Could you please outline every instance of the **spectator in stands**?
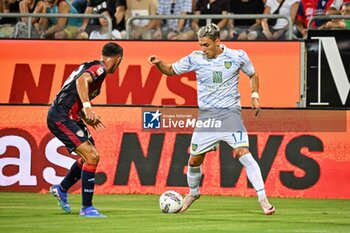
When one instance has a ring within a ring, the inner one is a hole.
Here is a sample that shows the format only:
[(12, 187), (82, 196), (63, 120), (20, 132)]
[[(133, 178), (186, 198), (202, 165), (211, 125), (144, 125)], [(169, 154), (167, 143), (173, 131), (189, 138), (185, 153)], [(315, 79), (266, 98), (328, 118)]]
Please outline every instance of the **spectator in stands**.
[(77, 9), (78, 13), (82, 14), (85, 13), (87, 6), (87, 0), (72, 0), (72, 5)]
[[(194, 15), (228, 15), (230, 4), (229, 0), (197, 0), (194, 9)], [(179, 34), (178, 39), (187, 40), (197, 39), (197, 33), (200, 27), (207, 25), (207, 19), (194, 19), (191, 24), (192, 30), (185, 32)], [(207, 18), (212, 22), (216, 24), (221, 29), (220, 35), (222, 40), (227, 38), (228, 33), (225, 29), (228, 21), (228, 19), (213, 19)]]
[[(327, 29), (346, 29), (350, 30), (350, 20), (348, 19), (336, 19), (329, 21), (320, 28)], [(344, 16), (350, 16), (350, 2), (347, 2), (343, 4), (341, 8), (341, 15)]]
[[(96, 14), (99, 10), (103, 8), (107, 8), (110, 15), (111, 15), (112, 19), (112, 25), (113, 29), (116, 29), (121, 32), (121, 31), (125, 30), (125, 23), (123, 22), (117, 22), (116, 17), (116, 12), (117, 14), (116, 8), (116, 4), (117, 0), (87, 0), (87, 6), (85, 12), (87, 14)], [(98, 19), (94, 19), (90, 21), (90, 19), (87, 18), (83, 19), (83, 23), (80, 29), (81, 33), (87, 30), (90, 31), (90, 29), (94, 30), (94, 29), (98, 28), (100, 23)], [(87, 27), (89, 26), (90, 28)]]
[[(167, 19), (162, 21), (157, 21), (157, 29), (154, 35), (154, 38), (163, 38), (173, 40), (182, 39), (178, 37), (180, 33), (186, 32), (191, 30), (190, 21), (185, 19)], [(187, 15), (192, 13), (192, 0), (158, 0), (159, 4), (157, 13), (160, 15), (179, 16)]]
[[(262, 26), (262, 34), (260, 34), (263, 39), (272, 40), (281, 40), (285, 39), (285, 34), (287, 30), (289, 25), (287, 20), (283, 18), (279, 18), (275, 20), (265, 18), (261, 20)], [(299, 4), (299, 0), (267, 0), (264, 11), (264, 14), (278, 14), (288, 16), (290, 16), (293, 24), (295, 20)]]
[[(157, 14), (158, 4), (158, 0), (118, 0), (116, 5), (117, 9), (117, 19), (123, 18), (126, 23), (130, 17), (135, 16), (154, 16)], [(157, 21), (153, 19), (154, 20), (141, 20), (137, 19), (132, 21), (131, 25), (131, 39), (154, 39), (153, 35), (156, 30), (157, 25)]]
[[(333, 2), (333, 0), (301, 0), (298, 9), (295, 25), (297, 29), (297, 36), (300, 37), (306, 38), (307, 36), (307, 26), (312, 16), (316, 16), (325, 15), (326, 12), (329, 8)], [(317, 27), (321, 26), (324, 21), (322, 20), (315, 20), (312, 25), (313, 27)]]
[[(19, 5), (20, 9), (20, 13), (32, 13), (36, 14), (37, 13), (45, 13), (43, 12), (44, 8), (44, 4), (43, 0), (22, 0)], [(31, 19), (31, 23), (37, 32), (39, 32), (39, 19), (38, 17), (34, 17)], [(22, 16), (21, 21), (27, 25), (28, 21), (28, 17), (23, 17)]]
[[(228, 39), (246, 40), (257, 39), (257, 32), (261, 27), (261, 19), (244, 19), (240, 20), (236, 19), (232, 20), (230, 19), (227, 26), (228, 30)], [(230, 0), (230, 13), (234, 15), (245, 14), (262, 14), (264, 10), (264, 4), (263, 0)]]
[[(89, 39), (110, 39), (108, 36), (108, 21), (104, 18), (99, 18), (100, 26), (97, 30), (95, 30), (90, 33)], [(112, 38), (110, 38), (114, 40), (118, 39), (121, 39), (121, 34), (118, 30), (114, 29), (113, 29), (111, 33)], [(101, 14), (102, 14), (110, 18), (112, 17), (109, 14), (108, 9), (104, 8), (102, 8), (96, 13)]]
[[(82, 23), (82, 18), (66, 18), (62, 17), (58, 18), (54, 17), (48, 18), (40, 18), (41, 38), (72, 39), (78, 39), (87, 38), (87, 34), (80, 33), (79, 28)], [(63, 14), (68, 13), (77, 13), (77, 11), (68, 1), (64, 0), (45, 0), (44, 8), (44, 12), (51, 13), (61, 13)], [(52, 25), (49, 27), (49, 23)]]
[(337, 15), (341, 14), (341, 8), (343, 4), (350, 1), (350, 0), (334, 0), (328, 9), (327, 8), (326, 15)]
[[(20, 0), (2, 0), (2, 13), (18, 13), (20, 12), (19, 7)], [(19, 20), (15, 17), (4, 17), (0, 18), (0, 24), (10, 24), (15, 25), (18, 21)]]

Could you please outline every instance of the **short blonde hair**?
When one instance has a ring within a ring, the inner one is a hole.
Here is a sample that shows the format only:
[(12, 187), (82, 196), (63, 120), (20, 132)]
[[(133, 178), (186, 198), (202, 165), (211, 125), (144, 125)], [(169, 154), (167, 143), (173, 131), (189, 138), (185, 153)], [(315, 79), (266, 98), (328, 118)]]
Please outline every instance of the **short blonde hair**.
[(197, 34), (198, 38), (208, 37), (209, 38), (214, 41), (218, 38), (220, 38), (220, 29), (216, 24), (212, 23), (211, 24), (207, 24), (207, 25), (200, 28)]

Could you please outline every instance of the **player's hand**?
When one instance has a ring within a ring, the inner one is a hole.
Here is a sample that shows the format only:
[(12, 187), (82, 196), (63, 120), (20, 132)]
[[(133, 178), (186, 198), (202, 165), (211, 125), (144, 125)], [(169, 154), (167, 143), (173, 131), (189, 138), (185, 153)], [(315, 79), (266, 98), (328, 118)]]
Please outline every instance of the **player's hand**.
[(91, 107), (87, 107), (83, 108), (83, 111), (86, 123), (90, 125), (94, 125), (96, 120), (98, 119), (98, 117), (94, 111), (93, 111)]
[(87, 119), (85, 115), (83, 116), (82, 117), (85, 123), (91, 126), (98, 132), (99, 132), (105, 129), (106, 128), (103, 122), (102, 121), (100, 116), (96, 115), (96, 116), (95, 120), (93, 120)]
[(148, 59), (148, 61), (150, 65), (157, 64), (160, 62), (159, 58), (155, 55), (151, 55)]
[(251, 101), (252, 109), (255, 109), (256, 111), (255, 116), (258, 116), (259, 112), (261, 111), (261, 107), (259, 101), (259, 99), (257, 98), (252, 98)]
[(98, 132), (99, 132), (105, 129), (106, 127), (101, 120), (101, 119), (98, 115), (98, 119), (96, 120), (94, 125), (93, 126), (94, 129)]

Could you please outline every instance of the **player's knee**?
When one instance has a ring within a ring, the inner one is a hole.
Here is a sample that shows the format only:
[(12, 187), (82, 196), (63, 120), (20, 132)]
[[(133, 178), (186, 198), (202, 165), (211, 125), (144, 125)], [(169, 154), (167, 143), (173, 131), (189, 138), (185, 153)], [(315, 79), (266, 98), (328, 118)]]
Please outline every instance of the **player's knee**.
[(100, 157), (99, 153), (95, 150), (94, 151), (91, 147), (91, 151), (90, 149), (89, 152), (85, 154), (86, 160), (87, 160), (86, 162), (90, 164), (98, 164)]
[(190, 161), (189, 160), (188, 165), (192, 167), (200, 166), (201, 164), (197, 162)]
[(91, 158), (93, 164), (97, 164), (99, 162), (100, 158), (99, 154), (97, 153), (92, 153), (90, 158)]
[(190, 158), (188, 162), (188, 165), (192, 167), (200, 166), (202, 164), (203, 160), (203, 156), (199, 155), (195, 156), (190, 156)]
[(92, 164), (98, 164), (99, 160), (99, 155), (97, 154), (92, 154), (89, 156), (87, 156), (87, 163)]
[(248, 148), (237, 148), (236, 150), (236, 154), (238, 158), (239, 158), (244, 155), (249, 153), (249, 152)]

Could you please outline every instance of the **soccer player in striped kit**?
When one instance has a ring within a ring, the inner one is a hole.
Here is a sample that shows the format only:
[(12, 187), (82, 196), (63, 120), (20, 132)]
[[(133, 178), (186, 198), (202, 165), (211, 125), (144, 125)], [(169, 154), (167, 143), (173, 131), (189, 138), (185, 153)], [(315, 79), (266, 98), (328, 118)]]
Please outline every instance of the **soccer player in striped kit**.
[(241, 117), (241, 113), (240, 94), (238, 88), (239, 71), (242, 70), (250, 79), (252, 91), (251, 98), (252, 107), (258, 111), (260, 110), (259, 97), (259, 78), (247, 54), (242, 50), (233, 50), (220, 43), (220, 30), (218, 26), (214, 24), (208, 24), (198, 30), (198, 39), (201, 50), (195, 51), (176, 62), (172, 64), (165, 63), (155, 55), (151, 55), (148, 60), (150, 64), (154, 64), (163, 73), (169, 76), (181, 74), (191, 71), (195, 71), (197, 79), (197, 88), (199, 112), (199, 120), (205, 120), (211, 118), (217, 120), (221, 120), (222, 124), (221, 129), (217, 129), (205, 130), (196, 128), (192, 136), (190, 152), (190, 157), (188, 163), (187, 180), (190, 190), (189, 194), (185, 197), (183, 206), (180, 212), (186, 211), (194, 201), (200, 197), (199, 187), (202, 175), (202, 164), (206, 153), (214, 149), (217, 144), (221, 141), (225, 141), (234, 149), (239, 160), (246, 169), (247, 175), (257, 193), (259, 202), (264, 214), (269, 215), (275, 213), (275, 208), (269, 202), (266, 196), (264, 184), (259, 166), (249, 151), (249, 146), (248, 135)]
[(105, 128), (100, 118), (93, 110), (90, 101), (98, 95), (99, 95), (101, 86), (107, 74), (112, 73), (117, 69), (122, 60), (123, 54), (123, 49), (116, 43), (108, 42), (102, 49), (102, 56), (101, 60), (96, 60), (83, 63), (75, 70), (71, 74), (66, 81), (50, 107), (47, 119), (48, 128), (67, 148), (70, 152), (74, 152), (80, 156), (60, 184), (54, 185), (50, 188), (51, 194), (58, 199), (61, 208), (67, 213), (71, 212), (71, 208), (67, 198), (67, 192), (81, 177), (82, 181), (82, 207), (80, 211), (80, 216), (87, 217), (106, 217), (97, 210), (92, 204), (92, 200), (94, 192), (95, 173), (100, 157), (95, 147), (93, 140), (85, 123), (91, 126), (98, 131)]

